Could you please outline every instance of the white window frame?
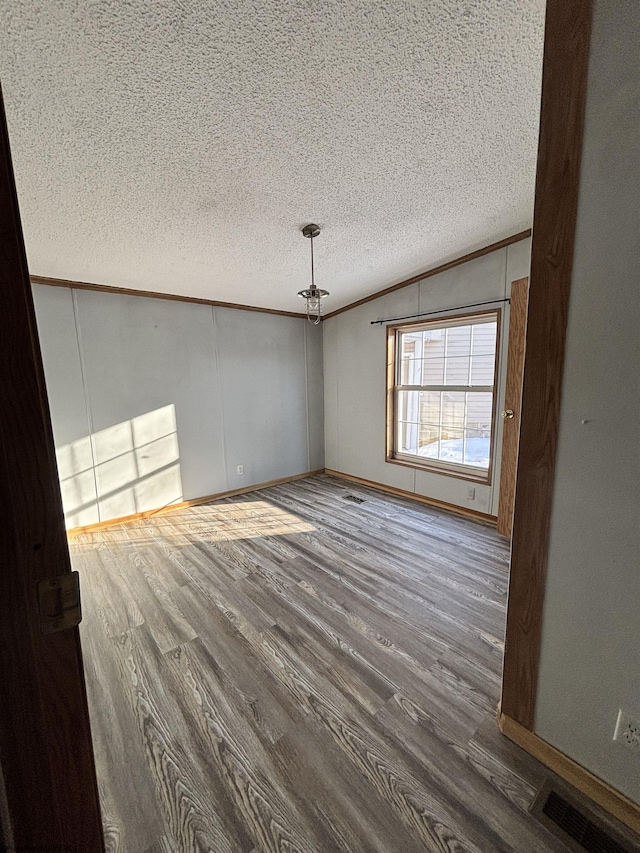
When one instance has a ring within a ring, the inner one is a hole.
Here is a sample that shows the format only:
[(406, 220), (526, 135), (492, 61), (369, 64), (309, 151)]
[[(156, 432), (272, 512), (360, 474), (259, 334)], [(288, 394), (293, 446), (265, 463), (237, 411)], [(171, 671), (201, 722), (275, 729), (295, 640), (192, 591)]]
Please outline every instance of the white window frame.
[[(478, 313), (442, 317), (427, 321), (422, 320), (407, 324), (387, 326), (387, 407), (386, 430), (386, 461), (392, 463), (485, 484), (491, 484), (496, 432), (496, 410), (498, 387), (501, 316), (501, 308), (496, 308)], [(400, 453), (396, 447), (398, 429), (396, 413), (398, 409), (397, 400), (399, 391), (431, 391), (485, 392), (492, 394), (492, 410), (490, 432), (490, 453), (488, 470), (474, 466)], [(494, 377), (492, 386), (450, 385), (402, 385), (400, 373), (401, 368), (400, 345), (402, 333), (445, 329), (458, 326), (483, 324), (496, 321), (496, 347), (494, 357)]]

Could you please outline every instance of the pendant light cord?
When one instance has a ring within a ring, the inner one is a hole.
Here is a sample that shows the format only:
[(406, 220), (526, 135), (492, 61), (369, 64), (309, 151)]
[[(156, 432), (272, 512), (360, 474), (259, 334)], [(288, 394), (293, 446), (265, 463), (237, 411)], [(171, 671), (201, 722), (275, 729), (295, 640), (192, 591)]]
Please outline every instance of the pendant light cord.
[[(310, 238), (311, 248), (311, 290), (314, 291), (316, 290), (314, 275), (314, 262), (313, 239), (313, 233)], [(321, 307), (320, 298), (318, 298), (317, 316), (314, 321), (312, 321), (314, 325), (318, 325), (320, 323), (321, 311)], [(311, 322), (311, 318), (309, 314), (308, 302), (307, 304), (307, 312), (308, 318)]]
[(314, 272), (314, 260), (313, 241), (314, 238), (312, 233), (310, 237), (311, 249), (311, 289), (315, 291)]

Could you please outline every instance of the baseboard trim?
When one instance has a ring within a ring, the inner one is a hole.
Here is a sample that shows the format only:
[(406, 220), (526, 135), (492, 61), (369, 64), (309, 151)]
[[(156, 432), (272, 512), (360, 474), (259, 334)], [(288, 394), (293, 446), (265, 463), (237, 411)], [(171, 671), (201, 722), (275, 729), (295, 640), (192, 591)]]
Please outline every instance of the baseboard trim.
[(412, 492), (383, 484), (378, 482), (342, 473), (325, 467), (324, 473), (339, 478), (364, 485), (418, 502), (462, 516), (493, 525), (497, 525), (497, 517), (477, 511), (428, 497)]
[(551, 770), (561, 777), (635, 832), (640, 832), (640, 806), (632, 801), (535, 734), (501, 712), (497, 722), (503, 734), (541, 762)]
[(193, 499), (151, 510), (111, 519), (86, 526), (71, 528), (66, 531), (68, 538), (73, 538), (83, 534), (94, 532), (125, 523), (145, 518), (149, 518), (217, 500), (264, 489), (269, 487), (310, 477), (324, 473), (324, 469), (319, 469), (312, 471), (272, 480), (257, 484)]

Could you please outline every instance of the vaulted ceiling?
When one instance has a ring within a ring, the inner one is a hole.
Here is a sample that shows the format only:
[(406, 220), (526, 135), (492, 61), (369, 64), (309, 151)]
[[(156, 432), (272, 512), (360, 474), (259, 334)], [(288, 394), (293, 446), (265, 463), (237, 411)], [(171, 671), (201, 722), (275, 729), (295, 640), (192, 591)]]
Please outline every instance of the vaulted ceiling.
[(30, 269), (35, 274), (291, 310), (303, 310), (295, 292), (309, 284), (309, 245), (298, 229), (311, 220), (323, 228), (316, 242), (317, 284), (331, 291), (328, 312), (420, 271), (530, 227), (532, 216), (544, 17), (544, 0), (214, 0), (46, 0), (1, 0), (0, 65)]

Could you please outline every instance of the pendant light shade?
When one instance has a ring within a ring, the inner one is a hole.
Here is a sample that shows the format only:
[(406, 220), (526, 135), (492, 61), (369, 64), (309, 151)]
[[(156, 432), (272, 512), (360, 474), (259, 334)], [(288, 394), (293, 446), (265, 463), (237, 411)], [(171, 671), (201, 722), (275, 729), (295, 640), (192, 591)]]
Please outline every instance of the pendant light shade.
[(329, 295), (328, 291), (316, 287), (314, 276), (314, 264), (313, 241), (320, 233), (320, 228), (314, 224), (308, 224), (302, 230), (303, 236), (310, 239), (311, 245), (311, 287), (298, 292), (298, 296), (306, 300), (306, 311), (308, 320), (315, 325), (320, 324), (321, 314), (321, 300)]

